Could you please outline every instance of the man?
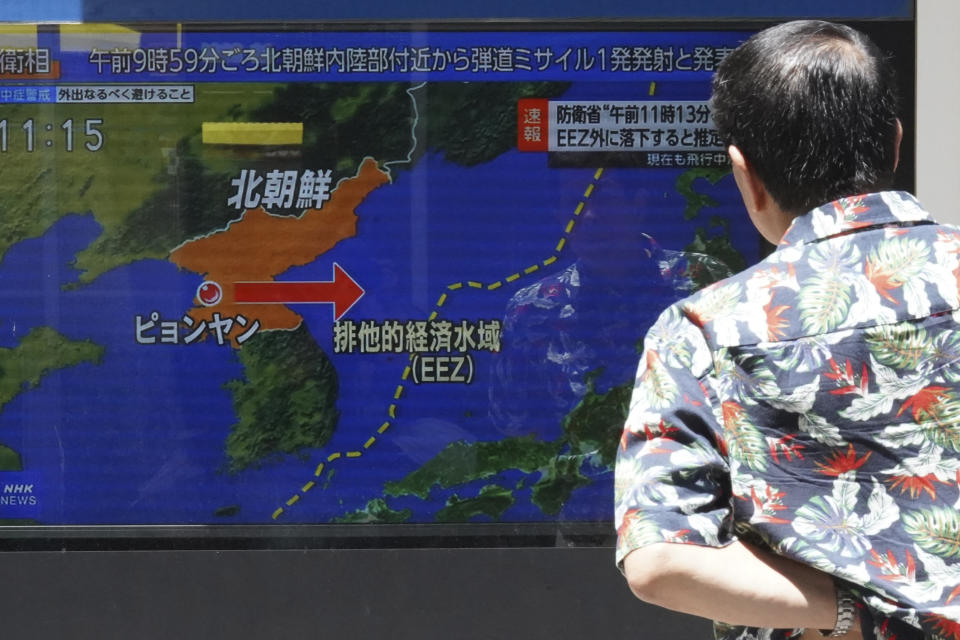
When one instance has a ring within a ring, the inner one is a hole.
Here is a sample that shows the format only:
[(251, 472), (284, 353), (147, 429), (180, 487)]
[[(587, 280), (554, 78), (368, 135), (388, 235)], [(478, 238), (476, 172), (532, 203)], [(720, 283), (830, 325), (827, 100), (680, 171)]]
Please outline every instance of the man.
[(734, 176), (753, 224), (777, 248), (769, 258), (666, 309), (647, 336), (616, 469), (617, 559), (635, 593), (644, 600), (727, 623), (715, 625), (720, 638), (783, 638), (827, 635), (895, 640), (960, 638), (960, 232), (934, 223), (909, 193), (889, 192), (902, 133), (897, 117), (893, 74), (882, 54), (864, 35), (846, 27), (814, 20), (782, 24), (755, 35), (725, 59), (714, 79), (713, 118), (727, 144)]

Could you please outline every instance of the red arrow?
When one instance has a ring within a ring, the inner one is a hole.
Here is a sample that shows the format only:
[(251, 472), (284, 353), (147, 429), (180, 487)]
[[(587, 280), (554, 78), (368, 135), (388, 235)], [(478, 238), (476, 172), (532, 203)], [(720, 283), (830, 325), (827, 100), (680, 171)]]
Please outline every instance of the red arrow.
[(366, 293), (349, 274), (336, 263), (333, 263), (333, 282), (291, 282), (287, 281), (241, 282), (234, 283), (234, 299), (235, 303), (258, 304), (332, 303), (334, 304), (334, 319), (338, 320)]

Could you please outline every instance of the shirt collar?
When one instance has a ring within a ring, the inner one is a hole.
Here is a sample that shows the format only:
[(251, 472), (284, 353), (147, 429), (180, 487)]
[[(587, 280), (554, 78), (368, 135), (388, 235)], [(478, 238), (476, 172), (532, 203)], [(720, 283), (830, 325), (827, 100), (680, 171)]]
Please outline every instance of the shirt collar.
[(798, 245), (825, 239), (834, 236), (852, 232), (862, 228), (893, 224), (923, 222), (933, 222), (930, 216), (912, 195), (903, 191), (887, 191), (863, 195), (847, 197), (828, 203), (794, 219), (782, 238), (779, 247)]

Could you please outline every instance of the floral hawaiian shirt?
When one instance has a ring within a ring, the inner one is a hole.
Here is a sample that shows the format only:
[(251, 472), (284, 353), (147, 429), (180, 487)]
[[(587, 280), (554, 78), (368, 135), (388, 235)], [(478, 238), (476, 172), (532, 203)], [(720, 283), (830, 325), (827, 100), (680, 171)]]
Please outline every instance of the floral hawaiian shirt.
[[(837, 200), (796, 218), (774, 253), (753, 267), (715, 284), (666, 309), (647, 335), (616, 466), (615, 515), (618, 532), (617, 563), (633, 550), (658, 541), (721, 546), (741, 537), (834, 575), (861, 599), (865, 636), (891, 640), (960, 638), (960, 230), (935, 223), (909, 193), (886, 192)], [(717, 624), (717, 638), (791, 638), (800, 631), (735, 628)]]

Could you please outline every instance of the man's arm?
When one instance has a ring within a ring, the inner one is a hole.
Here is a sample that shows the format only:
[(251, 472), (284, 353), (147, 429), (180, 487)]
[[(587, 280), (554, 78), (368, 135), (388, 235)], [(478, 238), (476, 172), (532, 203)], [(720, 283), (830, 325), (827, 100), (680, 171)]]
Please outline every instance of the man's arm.
[(834, 627), (837, 614), (835, 588), (829, 575), (793, 561), (758, 549), (740, 541), (735, 541), (724, 547), (708, 547), (696, 545), (658, 543), (631, 552), (624, 560), (624, 572), (631, 589), (640, 599), (663, 607), (736, 625), (775, 628), (792, 628), (809, 627), (828, 630)]
[(618, 531), (618, 559), (634, 593), (643, 600), (675, 610), (737, 625), (755, 627), (833, 629), (837, 614), (835, 589), (830, 575), (736, 540), (730, 522), (729, 470), (714, 438), (721, 429), (707, 386), (701, 383), (702, 376), (709, 376), (712, 362), (702, 335), (674, 308), (665, 313), (648, 335), (617, 463), (616, 512)]

